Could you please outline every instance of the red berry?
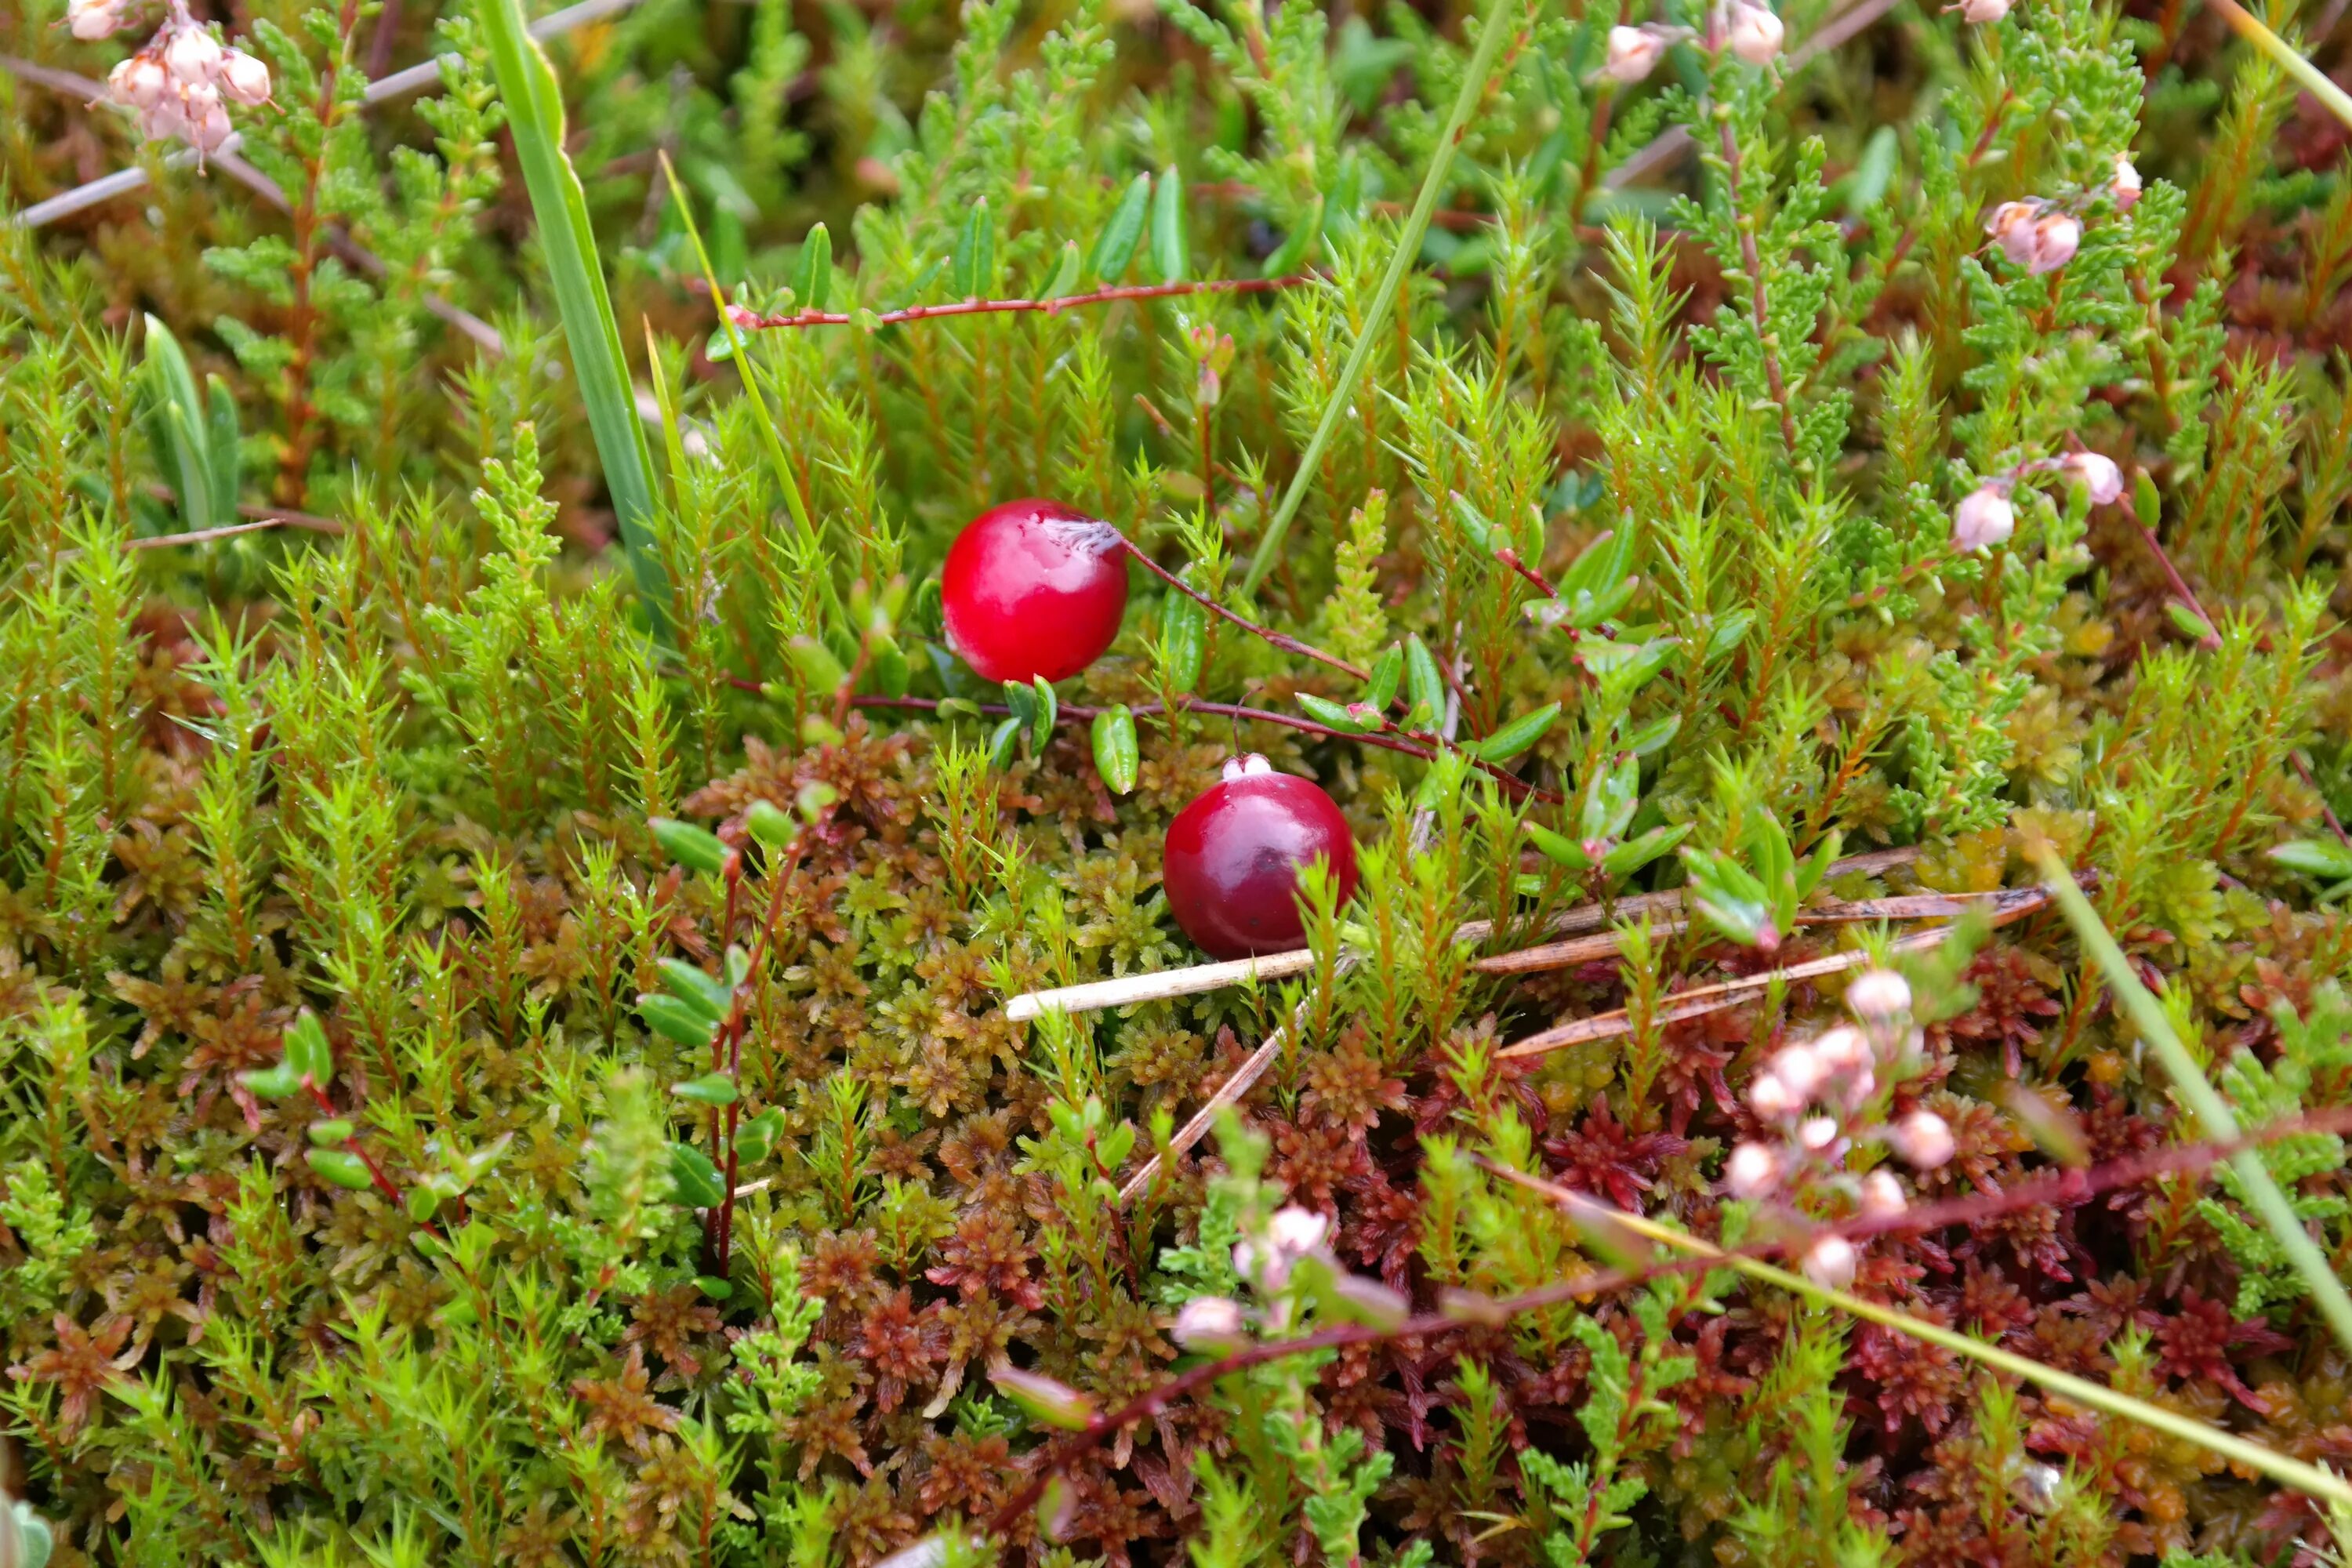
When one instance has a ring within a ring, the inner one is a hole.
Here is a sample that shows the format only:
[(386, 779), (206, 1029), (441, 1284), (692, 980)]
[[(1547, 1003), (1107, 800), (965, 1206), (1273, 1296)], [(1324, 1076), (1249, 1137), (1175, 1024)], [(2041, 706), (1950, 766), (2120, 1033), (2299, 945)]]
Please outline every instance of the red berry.
[(982, 514), (962, 530), (948, 554), (942, 575), (942, 610), (948, 643), (981, 677), (991, 681), (1059, 680), (1083, 670), (1108, 647), (1118, 633), (1129, 586), (1119, 536), (1112, 526), (1055, 502), (1031, 499), (1003, 503)]
[(1308, 779), (1275, 772), (1264, 758), (1255, 755), (1227, 763), (1223, 780), (1187, 806), (1170, 826), (1163, 854), (1163, 884), (1177, 923), (1202, 949), (1222, 959), (1296, 949), (1306, 940), (1296, 894), (1298, 868), (1318, 858), (1328, 862), (1342, 903), (1353, 893), (1357, 879), (1355, 851), (1348, 824), (1330, 796)]

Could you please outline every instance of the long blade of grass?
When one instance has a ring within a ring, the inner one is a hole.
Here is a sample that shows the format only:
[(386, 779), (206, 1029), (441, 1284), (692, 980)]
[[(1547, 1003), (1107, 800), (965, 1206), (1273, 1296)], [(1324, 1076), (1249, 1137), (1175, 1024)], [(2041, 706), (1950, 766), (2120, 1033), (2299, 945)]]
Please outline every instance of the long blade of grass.
[(563, 147), (565, 118), (558, 79), (542, 49), (528, 29), (519, 0), (485, 0), (476, 10), (485, 34), (592, 432), (644, 607), (657, 639), (666, 632), (667, 578), (654, 552), (655, 500), (651, 463), (581, 184)]
[(2352, 98), (2277, 34), (2234, 0), (2211, 0), (2211, 4), (2240, 36), (2273, 58), (2291, 77), (2347, 126), (2352, 126)]
[[(2201, 1138), (2217, 1142), (2234, 1142), (2241, 1137), (2235, 1117), (2177, 1036), (2158, 1001), (2140, 980), (2070, 873), (2046, 844), (2034, 854), (2042, 877), (2086, 950), (2094, 956), (2140, 1036), (2154, 1050), (2197, 1121)], [(2340, 1342), (2352, 1351), (2352, 1299), (2256, 1152), (2248, 1148), (2232, 1156), (2231, 1163), (2271, 1235), (2295, 1267)]]
[(1425, 233), (1471, 115), (1482, 98), (1505, 40), (1512, 31), (1504, 19), (1520, 0), (1487, 0), (1471, 61), (1386, 271), (1378, 287), (1364, 326), (1323, 409), (1314, 434), (1251, 562), (1241, 589), (1245, 598), (1254, 594), (1276, 559), (1283, 539), (1317, 474), (1323, 451), (1353, 398), (1355, 388), (1381, 331), (1381, 323), (1395, 302), (1405, 276), (1418, 258)]
[(2175, 1436), (2316, 1499), (2352, 1507), (2352, 1486), (2334, 1474), (2176, 1412), (1919, 1319), (1893, 1307), (1817, 1284), (1797, 1273), (1723, 1248), (1658, 1222), (1618, 1209), (1541, 1178), (1491, 1164), (1486, 1168), (1540, 1193), (1597, 1228), (1614, 1227), (1690, 1256), (1713, 1259), (1749, 1279), (1784, 1289), (2031, 1383), (2061, 1398)]

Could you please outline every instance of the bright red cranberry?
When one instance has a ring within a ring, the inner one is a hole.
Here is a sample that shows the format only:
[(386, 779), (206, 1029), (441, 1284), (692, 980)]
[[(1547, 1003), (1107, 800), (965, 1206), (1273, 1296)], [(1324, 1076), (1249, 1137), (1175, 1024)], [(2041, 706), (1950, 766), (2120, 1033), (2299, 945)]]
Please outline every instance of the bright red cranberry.
[(981, 677), (991, 681), (1060, 680), (1087, 668), (1109, 646), (1118, 633), (1128, 592), (1126, 564), (1118, 531), (1108, 524), (1052, 501), (1031, 499), (1003, 503), (982, 514), (963, 529), (950, 550), (942, 574), (942, 609), (948, 643)]
[(1207, 953), (1227, 959), (1298, 948), (1306, 940), (1297, 899), (1297, 872), (1318, 858), (1328, 861), (1342, 902), (1353, 893), (1357, 878), (1355, 850), (1347, 822), (1329, 795), (1309, 780), (1276, 772), (1263, 757), (1253, 755), (1227, 763), (1223, 780), (1187, 806), (1170, 826), (1163, 854), (1163, 881), (1171, 911), (1181, 928)]

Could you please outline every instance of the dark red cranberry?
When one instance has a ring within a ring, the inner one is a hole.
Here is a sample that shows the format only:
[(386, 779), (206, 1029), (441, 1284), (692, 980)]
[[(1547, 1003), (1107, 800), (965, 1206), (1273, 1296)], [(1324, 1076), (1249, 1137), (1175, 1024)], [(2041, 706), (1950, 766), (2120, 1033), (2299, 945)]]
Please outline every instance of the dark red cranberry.
[(1087, 668), (1109, 646), (1118, 633), (1128, 592), (1126, 565), (1118, 534), (1110, 525), (1053, 501), (1027, 499), (995, 506), (964, 527), (948, 554), (942, 575), (942, 610), (948, 643), (981, 677), (991, 681), (1060, 680)]
[(1306, 940), (1296, 896), (1298, 868), (1318, 858), (1328, 860), (1343, 903), (1354, 891), (1357, 877), (1355, 851), (1348, 824), (1330, 796), (1308, 779), (1275, 772), (1265, 758), (1254, 755), (1227, 763), (1223, 780), (1187, 806), (1171, 825), (1163, 851), (1163, 881), (1171, 911), (1181, 928), (1206, 952), (1227, 959), (1298, 948)]

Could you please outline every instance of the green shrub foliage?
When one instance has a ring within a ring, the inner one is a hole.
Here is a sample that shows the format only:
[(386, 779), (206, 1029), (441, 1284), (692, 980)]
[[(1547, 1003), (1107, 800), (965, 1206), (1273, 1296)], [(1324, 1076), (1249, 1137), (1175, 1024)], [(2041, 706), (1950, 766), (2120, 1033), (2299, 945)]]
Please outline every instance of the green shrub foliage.
[[(1901, 940), (2063, 855), (2244, 1125), (2309, 1237), (2343, 1268), (2352, 963), (2352, 703), (2337, 588), (2352, 473), (2352, 191), (2343, 128), (2197, 7), (2061, 0), (1938, 6), (1789, 0), (1781, 47), (1752, 6), (1433, 5), (639, 3), (549, 40), (656, 478), (646, 570), (625, 563), (478, 21), (466, 5), (266, 0), (219, 9), (275, 83), (201, 173), (58, 75), (102, 76), (142, 35), (76, 42), (60, 0), (23, 0), (0, 20), (0, 205), (131, 166), (152, 184), (0, 244), (0, 1563), (502, 1564), (1048, 1565), (2273, 1563), (2334, 1552), (2326, 1508), (2184, 1440), (2093, 1413), (1800, 1294), (1675, 1267), (1517, 1176), (1802, 1262), (1818, 1278), (2318, 1466), (2352, 1458), (2352, 1367), (2237, 1173), (2162, 1156), (2195, 1129), (2062, 920), (1966, 918), (1941, 947)], [(1159, 891), (1162, 831), (1237, 750), (1323, 782), (1356, 830), (1360, 888), (1307, 879), (1304, 966), (1242, 985), (1016, 1022), (1015, 994), (1197, 963)], [(987, 688), (943, 646), (938, 568), (964, 521), (1025, 494), (1107, 519), (1139, 553), (1120, 639), (1060, 687)], [(1734, 1145), (1769, 1138), (1765, 1064), (1849, 1016), (1841, 952), (1902, 973), (1911, 999), (1807, 1177), (1725, 1183)], [(1468, 118), (1401, 291), (1380, 289), (1457, 99)], [(2276, 3), (2269, 24), (2340, 63), (2344, 9)], [(1945, 1217), (1820, 1245), (1886, 1195)], [(1254, 1075), (1212, 1137), (1177, 1132), (1245, 1063)], [(1890, 1158), (1919, 1112), (1948, 1131), (1949, 1159)], [(433, 82), (372, 99), (368, 79), (424, 58)], [(1700, 1008), (1676, 994), (1795, 966)], [(1483, 962), (1568, 937), (1548, 967)], [(1251, 571), (1299, 476), (1304, 504)]]

